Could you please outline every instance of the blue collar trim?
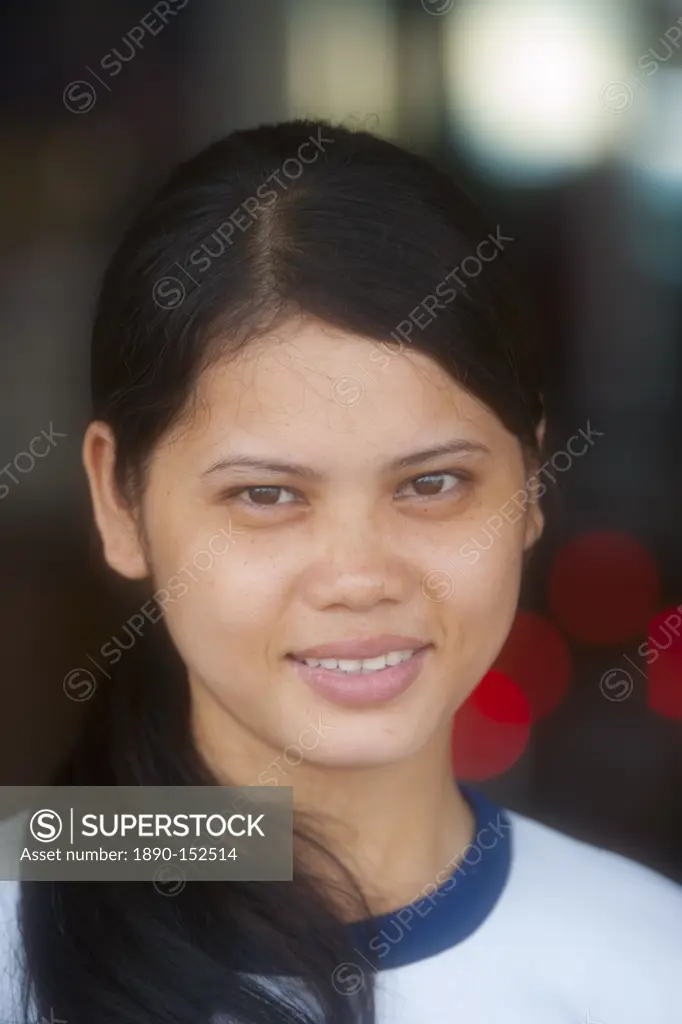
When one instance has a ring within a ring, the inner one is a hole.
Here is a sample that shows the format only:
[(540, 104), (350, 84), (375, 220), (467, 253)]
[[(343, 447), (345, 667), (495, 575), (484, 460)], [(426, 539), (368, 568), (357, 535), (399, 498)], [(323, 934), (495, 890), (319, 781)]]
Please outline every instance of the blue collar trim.
[(356, 951), (374, 970), (384, 970), (406, 966), (433, 956), (467, 939), (485, 922), (501, 895), (510, 873), (512, 850), (511, 823), (504, 810), (486, 798), (482, 793), (460, 784), (460, 791), (472, 808), (475, 818), (475, 835), (458, 866), (442, 883), (437, 878), (428, 892), (404, 907), (392, 912), (356, 922), (349, 926)]

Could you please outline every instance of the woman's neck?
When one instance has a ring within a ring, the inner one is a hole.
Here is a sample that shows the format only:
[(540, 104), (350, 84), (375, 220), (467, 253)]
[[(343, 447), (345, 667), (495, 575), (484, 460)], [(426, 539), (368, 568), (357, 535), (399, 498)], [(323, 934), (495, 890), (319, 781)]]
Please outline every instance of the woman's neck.
[(332, 819), (324, 833), (325, 840), (351, 870), (361, 886), (373, 915), (389, 912), (417, 900), (434, 891), (453, 870), (473, 840), (475, 831), (474, 814), (453, 779), (448, 756), (437, 758), (429, 751), (396, 765), (357, 771), (352, 778), (336, 778), (328, 788), (319, 783), (309, 787), (304, 797), (294, 786), (294, 806), (303, 810), (323, 808)]
[[(298, 823), (314, 829), (315, 836), (350, 869), (364, 893), (372, 914), (386, 913), (418, 899), (420, 893), (431, 893), (453, 869), (475, 836), (474, 814), (452, 778), (450, 749), (451, 729), (448, 721), (422, 750), (399, 762), (369, 767), (347, 768), (303, 761), (296, 765), (286, 765), (286, 774), (274, 784), (292, 786), (294, 811)], [(218, 730), (216, 718), (196, 715), (193, 729), (197, 746), (218, 779), (230, 785), (268, 785), (277, 777), (274, 769), (263, 771), (278, 755), (235, 723), (221, 722)], [(341, 881), (338, 870), (328, 860), (317, 858), (312, 847), (305, 851), (306, 864), (322, 878), (328, 877), (335, 889)]]

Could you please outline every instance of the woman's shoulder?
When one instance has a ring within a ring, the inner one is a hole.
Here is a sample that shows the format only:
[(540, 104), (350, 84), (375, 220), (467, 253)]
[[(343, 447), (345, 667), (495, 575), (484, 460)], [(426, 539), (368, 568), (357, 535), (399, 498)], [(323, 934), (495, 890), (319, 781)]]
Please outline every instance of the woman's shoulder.
[[(20, 881), (16, 880), (0, 880), (0, 1021), (18, 1021), (20, 1017), (21, 962), (22, 954), (19, 926)], [(26, 820), (26, 813), (22, 812), (0, 822), (0, 849), (16, 846), (23, 832)]]
[(18, 1021), (20, 1012), (22, 965), (22, 954), (18, 921), (18, 911), (20, 891), (20, 883), (16, 881), (0, 881), (0, 1021)]
[(4, 967), (6, 950), (15, 943), (18, 936), (18, 914), (20, 891), (20, 882), (13, 880), (2, 880), (0, 884), (0, 961)]
[[(0, 862), (4, 869), (5, 862), (14, 864), (23, 835), (27, 819), (27, 812), (22, 811), (0, 821)], [(0, 926), (2, 935), (8, 929), (16, 926), (18, 901), (20, 890), (20, 882), (16, 880), (7, 880), (0, 876)]]
[(639, 934), (648, 929), (662, 942), (666, 936), (679, 952), (682, 945), (682, 886), (666, 876), (626, 856), (576, 838), (535, 820), (514, 812), (507, 812), (512, 822), (514, 875), (520, 888), (529, 887), (539, 898), (551, 896), (550, 904), (555, 905), (559, 899), (566, 915), (582, 915), (583, 926), (598, 916), (613, 931), (626, 923), (630, 928), (635, 920)]

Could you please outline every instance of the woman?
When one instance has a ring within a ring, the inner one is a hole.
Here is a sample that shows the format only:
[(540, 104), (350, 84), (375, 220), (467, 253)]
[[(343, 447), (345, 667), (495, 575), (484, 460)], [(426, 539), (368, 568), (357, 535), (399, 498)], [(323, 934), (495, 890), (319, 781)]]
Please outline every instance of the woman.
[[(682, 942), (682, 901), (678, 887), (642, 867), (499, 808), (451, 778), (451, 717), (495, 660), (514, 618), (524, 560), (544, 527), (534, 475), (543, 458), (541, 350), (507, 260), (513, 239), (484, 220), (445, 174), (386, 140), (317, 122), (299, 121), (234, 133), (177, 169), (130, 229), (105, 275), (91, 347), (94, 416), (84, 440), (83, 457), (106, 561), (122, 577), (148, 580), (165, 618), (152, 639), (166, 638), (168, 656), (140, 679), (131, 670), (138, 652), (121, 653), (107, 699), (54, 781), (74, 785), (291, 785), (296, 815), (294, 881), (190, 884), (170, 899), (146, 883), (5, 883), (7, 994), (19, 973), (26, 981), (24, 1018), (95, 1024), (234, 1022), (430, 1022), (671, 1024)], [(475, 539), (511, 500), (515, 508), (485, 547)], [(209, 567), (194, 558), (221, 533), (231, 538)]]

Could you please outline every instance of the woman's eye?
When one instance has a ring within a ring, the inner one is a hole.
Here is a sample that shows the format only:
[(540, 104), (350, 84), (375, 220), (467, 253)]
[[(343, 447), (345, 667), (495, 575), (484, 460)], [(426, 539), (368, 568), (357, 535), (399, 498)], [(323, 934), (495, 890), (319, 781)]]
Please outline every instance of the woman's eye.
[[(293, 491), (287, 489), (282, 487), (270, 486), (259, 486), (255, 487), (246, 488), (234, 495), (246, 505), (253, 507), (271, 507), (291, 503), (290, 500), (281, 501), (277, 499), (282, 495), (293, 495), (293, 500), (296, 501), (296, 496)], [(245, 500), (244, 495), (249, 495), (249, 500)]]
[(417, 495), (421, 497), (434, 497), (453, 490), (460, 484), (464, 482), (461, 476), (455, 474), (444, 472), (439, 473), (427, 474), (411, 480), (407, 486), (412, 487), (416, 490)]
[[(281, 486), (271, 486), (261, 485), (231, 491), (225, 497), (235, 500), (247, 508), (260, 509), (279, 507), (288, 504), (297, 503), (300, 499), (296, 492)], [(406, 493), (408, 497), (415, 496), (424, 498), (437, 497), (450, 492), (454, 492), (465, 485), (466, 481), (464, 474), (441, 472), (419, 476), (411, 480), (404, 486), (411, 489), (412, 493)]]

